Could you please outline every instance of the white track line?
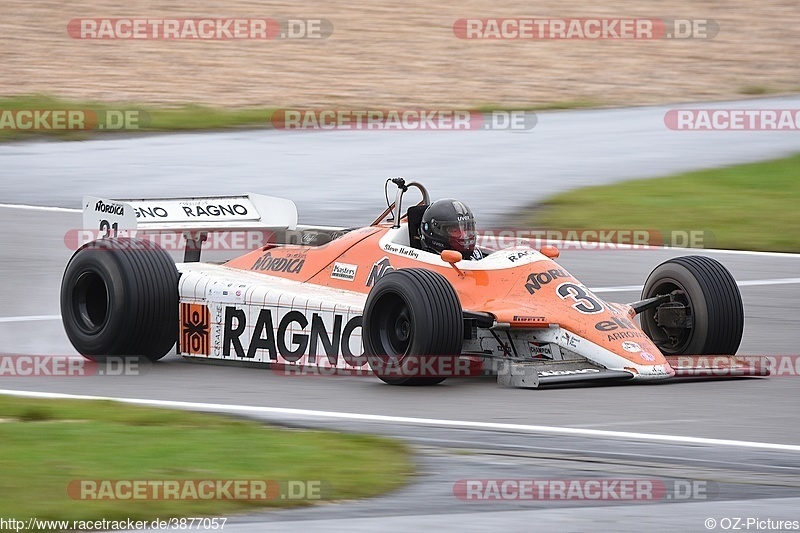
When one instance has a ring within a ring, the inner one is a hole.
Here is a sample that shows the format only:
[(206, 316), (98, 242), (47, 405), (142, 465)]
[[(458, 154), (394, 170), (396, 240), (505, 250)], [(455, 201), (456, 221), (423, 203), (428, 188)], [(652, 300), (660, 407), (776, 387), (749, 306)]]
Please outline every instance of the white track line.
[(10, 204), (0, 203), (0, 208), (21, 209), (35, 210), (42, 211), (64, 212), (75, 213), (80, 213), (83, 211), (81, 209), (73, 208), (53, 207), (43, 206), (37, 206), (18, 204)]
[(737, 281), (737, 285), (742, 286), (757, 286), (772, 285), (795, 284), (800, 283), (800, 278), (784, 278), (782, 279), (752, 280), (746, 280), (738, 282)]
[[(780, 279), (748, 280), (738, 281), (737, 284), (739, 287), (760, 286), (795, 284), (800, 284), (800, 278), (778, 278)], [(641, 291), (643, 287), (642, 285), (629, 285), (627, 286), (606, 287), (592, 288), (590, 290), (595, 293), (600, 293)]]
[(177, 401), (148, 399), (122, 398), (0, 389), (0, 394), (22, 397), (37, 398), (91, 400), (104, 400), (130, 404), (191, 410), (219, 412), (233, 414), (257, 414), (288, 415), (299, 418), (350, 420), (378, 423), (394, 423), (421, 426), (449, 427), (453, 428), (551, 434), (585, 437), (608, 438), (637, 441), (665, 442), (679, 444), (721, 446), (796, 452), (800, 452), (800, 445), (795, 445), (670, 435), (653, 434), (579, 428), (468, 421), (407, 417), (300, 409)]
[(736, 255), (751, 255), (767, 257), (778, 257), (800, 259), (800, 253), (780, 252), (769, 252), (761, 251), (739, 250), (717, 249), (709, 248), (710, 249), (699, 248), (663, 247), (664, 250), (673, 250), (692, 254), (705, 253), (714, 253)]
[(0, 317), (0, 323), (10, 323), (34, 321), (60, 320), (62, 316), (58, 315), (33, 315), (29, 316), (20, 316), (4, 317)]
[(628, 286), (604, 287), (594, 288), (590, 288), (591, 292), (596, 293), (601, 293), (624, 292), (639, 292), (643, 289), (643, 285), (630, 285)]

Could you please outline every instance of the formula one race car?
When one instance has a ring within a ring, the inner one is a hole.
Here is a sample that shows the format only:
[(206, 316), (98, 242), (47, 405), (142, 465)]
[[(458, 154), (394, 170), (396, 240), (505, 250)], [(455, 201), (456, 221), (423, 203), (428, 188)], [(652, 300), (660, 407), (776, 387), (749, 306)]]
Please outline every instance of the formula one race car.
[[(730, 355), (716, 358), (715, 375), (736, 375), (735, 357), (743, 332), (743, 308), (739, 290), (731, 274), (716, 260), (700, 256), (677, 257), (658, 266), (646, 280), (641, 301), (627, 305), (605, 302), (554, 261), (559, 251), (552, 247), (532, 249), (520, 241), (475, 260), (462, 260), (461, 253), (448, 249), (438, 255), (419, 249), (418, 228), (430, 195), (422, 185), (395, 177), (396, 198), (371, 225), (355, 229), (298, 226), (296, 207), (291, 201), (259, 195), (185, 199), (117, 200), (84, 197), (84, 227), (103, 230), (105, 236), (79, 247), (67, 265), (60, 292), (63, 323), (70, 341), (80, 353), (97, 361), (109, 356), (143, 356), (154, 361), (166, 355), (177, 342), (177, 354), (190, 359), (347, 370), (368, 369), (390, 384), (436, 384), (449, 375), (438, 362), (453, 361), (449, 369), (496, 373), (501, 384), (531, 388), (574, 381), (619, 380), (653, 382), (697, 374), (688, 355)], [(202, 243), (212, 232), (268, 229), (276, 238), (247, 253), (222, 263), (199, 262)], [(178, 232), (186, 237), (184, 262), (178, 264), (148, 236)], [(403, 213), (403, 196), (412, 187), (423, 199)], [(136, 237), (119, 235), (137, 229)]]

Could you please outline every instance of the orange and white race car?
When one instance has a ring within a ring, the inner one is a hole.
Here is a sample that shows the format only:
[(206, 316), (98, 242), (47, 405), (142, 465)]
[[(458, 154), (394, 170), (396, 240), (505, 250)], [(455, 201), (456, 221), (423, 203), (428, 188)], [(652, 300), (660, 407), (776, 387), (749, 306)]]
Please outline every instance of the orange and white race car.
[[(107, 235), (79, 247), (66, 267), (60, 292), (64, 329), (75, 348), (86, 357), (99, 360), (111, 356), (143, 356), (155, 361), (177, 347), (177, 354), (190, 359), (350, 371), (369, 369), (390, 384), (436, 384), (449, 376), (493, 372), (502, 384), (528, 388), (579, 381), (622, 380), (653, 382), (698, 374), (690, 356), (717, 355), (714, 376), (737, 374), (734, 355), (741, 341), (744, 319), (741, 296), (732, 275), (717, 260), (700, 256), (675, 257), (658, 266), (646, 280), (641, 301), (625, 305), (604, 301), (557, 263), (557, 248), (532, 249), (519, 240), (478, 260), (463, 260), (460, 253), (449, 249), (437, 255), (420, 249), (416, 239), (422, 212), (431, 201), (424, 186), (395, 177), (396, 198), (371, 225), (355, 229), (297, 226), (297, 211), (292, 201), (260, 195), (180, 199), (118, 200), (84, 197), (84, 228), (102, 229)], [(220, 263), (200, 262), (200, 249), (209, 232), (232, 230), (270, 230), (277, 238), (241, 256)], [(144, 236), (176, 231), (186, 236), (186, 256), (177, 265), (166, 251)], [(403, 197), (411, 189), (417, 189), (423, 200), (403, 212)]]

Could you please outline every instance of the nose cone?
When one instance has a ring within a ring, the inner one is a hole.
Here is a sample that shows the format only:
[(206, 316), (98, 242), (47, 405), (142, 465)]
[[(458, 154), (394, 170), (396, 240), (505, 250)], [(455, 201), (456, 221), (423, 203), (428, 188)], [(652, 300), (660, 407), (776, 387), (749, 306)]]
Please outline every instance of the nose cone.
[(592, 326), (586, 333), (586, 337), (597, 344), (638, 365), (669, 365), (661, 352), (634, 321), (607, 303), (611, 310), (595, 320)]

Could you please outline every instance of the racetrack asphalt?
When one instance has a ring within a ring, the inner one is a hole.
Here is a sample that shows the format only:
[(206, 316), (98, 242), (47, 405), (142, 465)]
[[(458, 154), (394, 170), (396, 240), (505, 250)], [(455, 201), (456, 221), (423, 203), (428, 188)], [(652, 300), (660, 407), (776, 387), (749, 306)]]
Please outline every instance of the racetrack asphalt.
[[(287, 530), (405, 530), (421, 527), (469, 531), (540, 528), (570, 531), (669, 529), (704, 532), (706, 517), (754, 516), (800, 520), (800, 451), (692, 441), (693, 437), (800, 446), (798, 377), (538, 390), (501, 389), (489, 378), (453, 379), (433, 388), (396, 388), (369, 377), (285, 377), (267, 370), (192, 364), (170, 355), (137, 376), (51, 377), (0, 377), (0, 389), (226, 405), (240, 415), (239, 406), (284, 408), (288, 410), (243, 413), (275, 423), (377, 433), (403, 438), (417, 448), (419, 472), (416, 482), (395, 494), (366, 501), (241, 516), (225, 527), (238, 531)], [(303, 223), (367, 224), (381, 208), (383, 177), (398, 174), (426, 183), (434, 196), (455, 195), (471, 204), (479, 219), (500, 223), (509, 211), (570, 187), (780, 156), (800, 149), (797, 132), (672, 132), (662, 127), (665, 108), (542, 113), (532, 132), (347, 132), (317, 133), (241, 132), (157, 136), (69, 143), (39, 142), (0, 145), (0, 201), (78, 207), (81, 195), (142, 196), (259, 192), (296, 199)], [(741, 284), (747, 320), (741, 354), (798, 355), (799, 349), (800, 255), (756, 254), (675, 250), (563, 251), (559, 263), (608, 301), (633, 302), (648, 273), (664, 259), (693, 252), (713, 256), (725, 264)], [(57, 318), (60, 277), (72, 251), (63, 238), (68, 230), (81, 227), (78, 213), (0, 207), (2, 298), (0, 302), (1, 354), (74, 354)], [(464, 502), (453, 496), (453, 485), (458, 479), (640, 477), (707, 481), (720, 489), (707, 501), (626, 505), (610, 502)], [(726, 104), (736, 108), (800, 107), (800, 97)], [(308, 415), (291, 409), (396, 417), (376, 420)], [(642, 439), (630, 433), (688, 437), (678, 442)], [(583, 434), (538, 430), (529, 426), (586, 430)], [(455, 420), (476, 425), (447, 426)], [(491, 424), (514, 425), (501, 430)]]

